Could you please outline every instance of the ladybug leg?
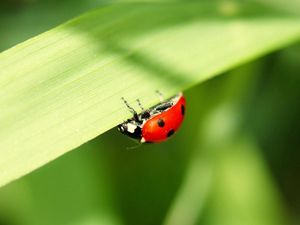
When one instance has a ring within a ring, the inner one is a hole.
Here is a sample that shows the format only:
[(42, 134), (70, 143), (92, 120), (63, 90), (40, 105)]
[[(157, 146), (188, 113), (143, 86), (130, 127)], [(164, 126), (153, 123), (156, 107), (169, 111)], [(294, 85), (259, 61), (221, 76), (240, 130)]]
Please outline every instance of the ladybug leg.
[(134, 119), (139, 122), (141, 122), (139, 117), (137, 113), (134, 109), (134, 108), (129, 105), (129, 103), (125, 100), (126, 99), (122, 97), (121, 100), (122, 98), (122, 100), (129, 110), (133, 115)]
[(139, 99), (136, 100), (139, 106), (142, 110), (142, 113), (140, 114), (140, 118), (143, 120), (150, 118), (151, 114), (150, 116), (150, 111), (149, 110), (145, 110), (142, 105)]

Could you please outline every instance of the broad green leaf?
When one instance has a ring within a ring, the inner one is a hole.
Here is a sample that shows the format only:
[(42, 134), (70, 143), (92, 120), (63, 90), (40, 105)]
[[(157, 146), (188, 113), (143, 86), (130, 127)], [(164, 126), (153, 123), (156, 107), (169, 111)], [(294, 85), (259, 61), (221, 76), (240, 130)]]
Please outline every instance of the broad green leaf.
[(66, 156), (58, 159), (26, 177), (1, 188), (0, 193), (0, 208), (1, 222), (4, 221), (4, 224), (35, 225), (75, 225), (94, 224), (117, 225), (123, 224), (121, 216), (113, 196), (114, 190), (112, 187), (111, 176), (106, 162), (105, 152), (94, 151), (97, 149), (107, 147), (104, 142), (99, 143), (91, 141)]
[(133, 107), (138, 107), (135, 100), (139, 97), (145, 108), (159, 102), (154, 90), (160, 90), (167, 97), (247, 61), (295, 42), (300, 39), (300, 20), (296, 14), (271, 10), (271, 7), (253, 3), (203, 2), (193, 2), (153, 3), (122, 3), (105, 6), (18, 45), (0, 54), (0, 186), (24, 175), (110, 129), (131, 116), (120, 99), (124, 96)]

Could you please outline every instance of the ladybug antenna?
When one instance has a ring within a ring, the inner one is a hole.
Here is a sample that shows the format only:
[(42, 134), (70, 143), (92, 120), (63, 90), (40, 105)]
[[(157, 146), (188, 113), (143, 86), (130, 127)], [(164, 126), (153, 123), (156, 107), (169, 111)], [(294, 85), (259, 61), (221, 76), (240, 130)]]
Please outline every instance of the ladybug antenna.
[(137, 102), (142, 111), (144, 111), (144, 109), (139, 99), (136, 99)]
[(163, 102), (164, 101), (164, 97), (162, 93), (158, 90), (154, 91), (159, 95), (160, 101)]
[(124, 97), (121, 98), (122, 100), (129, 110), (133, 115), (136, 120), (139, 121), (138, 115), (136, 111), (135, 111), (133, 107), (131, 107), (127, 101), (126, 101)]

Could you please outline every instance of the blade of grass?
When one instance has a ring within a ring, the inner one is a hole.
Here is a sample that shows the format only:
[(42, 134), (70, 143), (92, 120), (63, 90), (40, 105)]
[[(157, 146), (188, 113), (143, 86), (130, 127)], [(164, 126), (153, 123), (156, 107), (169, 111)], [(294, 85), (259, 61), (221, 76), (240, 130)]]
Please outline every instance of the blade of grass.
[(205, 224), (223, 225), (242, 224), (248, 225), (253, 224), (262, 225), (266, 224), (275, 225), (279, 225), (288, 224), (280, 194), (276, 188), (268, 170), (265, 164), (266, 163), (260, 154), (260, 151), (250, 137), (243, 137), (231, 145), (227, 146), (220, 154), (216, 161), (216, 169), (218, 174), (215, 181), (210, 206), (208, 206), (207, 214), (205, 220)]
[(130, 114), (119, 98), (124, 97), (135, 107), (135, 99), (140, 98), (146, 108), (160, 101), (155, 94), (155, 90), (160, 90), (167, 98), (179, 91), (197, 84), (222, 72), (249, 60), (283, 47), (300, 39), (300, 19), (294, 15), (272, 11), (260, 5), (235, 4), (234, 10), (230, 10), (221, 3), (176, 2), (178, 3), (135, 3), (108, 5), (31, 39), (0, 54), (0, 185), (3, 185), (39, 167), (115, 126), (130, 116)]

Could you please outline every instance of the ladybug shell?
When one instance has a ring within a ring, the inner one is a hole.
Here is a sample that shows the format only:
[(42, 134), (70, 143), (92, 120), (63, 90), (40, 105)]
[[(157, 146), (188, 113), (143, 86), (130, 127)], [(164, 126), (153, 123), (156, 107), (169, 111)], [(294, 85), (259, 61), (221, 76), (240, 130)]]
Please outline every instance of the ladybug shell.
[(145, 123), (142, 128), (142, 137), (141, 142), (160, 142), (164, 141), (178, 130), (181, 125), (182, 121), (183, 122), (186, 104), (185, 98), (181, 95), (176, 103), (171, 107), (165, 111), (162, 112), (154, 116), (145, 122)]

